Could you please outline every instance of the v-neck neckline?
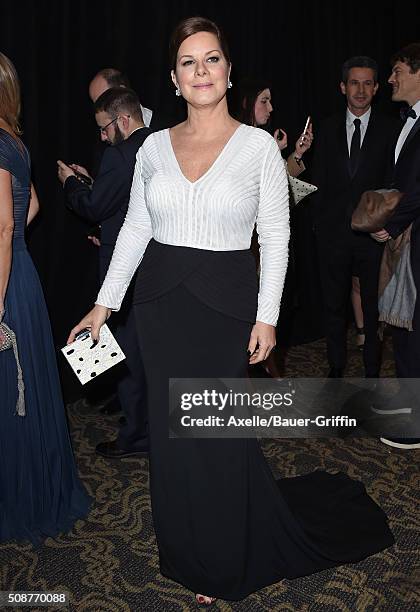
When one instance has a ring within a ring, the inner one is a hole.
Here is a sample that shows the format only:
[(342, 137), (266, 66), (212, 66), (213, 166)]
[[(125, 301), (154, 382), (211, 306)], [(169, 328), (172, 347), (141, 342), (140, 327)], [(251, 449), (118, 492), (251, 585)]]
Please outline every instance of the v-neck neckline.
[(220, 159), (224, 157), (225, 152), (229, 147), (235, 138), (237, 134), (245, 124), (241, 123), (235, 130), (225, 144), (220, 152), (209, 167), (199, 178), (194, 181), (190, 181), (185, 175), (176, 156), (175, 151), (173, 146), (169, 128), (166, 130), (168, 139), (169, 147), (171, 154), (179, 173), (184, 180), (191, 186), (193, 186), (202, 181), (218, 164)]

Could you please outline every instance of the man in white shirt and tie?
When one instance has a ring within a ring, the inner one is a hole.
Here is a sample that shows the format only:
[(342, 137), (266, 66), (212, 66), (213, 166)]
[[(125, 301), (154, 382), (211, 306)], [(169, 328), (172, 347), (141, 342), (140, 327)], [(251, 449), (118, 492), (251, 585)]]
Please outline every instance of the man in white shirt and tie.
[[(395, 54), (391, 60), (392, 72), (388, 80), (392, 87), (392, 100), (398, 102), (406, 102), (409, 106), (403, 109), (402, 115), (404, 122), (395, 146), (394, 157), (394, 169), (392, 186), (405, 194), (392, 217), (383, 230), (373, 235), (378, 241), (397, 237), (412, 223), (410, 242), (410, 263), (417, 294), (412, 323), (413, 331), (392, 326), (392, 331), (397, 378), (419, 379), (419, 384), (406, 382), (402, 389), (411, 389), (412, 430), (409, 435), (420, 436), (420, 411), (419, 406), (420, 368), (420, 161), (420, 43), (414, 43), (405, 47)], [(420, 437), (394, 439), (382, 438), (383, 443), (399, 448), (420, 448)]]
[(318, 251), (321, 282), (325, 315), (325, 333), (327, 341), (327, 355), (330, 368), (328, 377), (343, 377), (347, 359), (347, 337), (348, 307), (353, 274), (359, 277), (361, 298), (364, 318), (365, 341), (363, 351), (365, 375), (371, 378), (378, 377), (380, 368), (380, 344), (377, 333), (378, 327), (378, 301), (377, 288), (383, 245), (376, 243), (368, 235), (351, 230), (351, 215), (364, 191), (381, 188), (389, 183), (391, 166), (390, 161), (397, 125), (393, 118), (382, 114), (372, 107), (372, 101), (378, 89), (377, 63), (368, 56), (356, 56), (346, 61), (342, 68), (341, 91), (346, 101), (346, 108), (324, 120), (318, 130), (312, 166), (312, 182), (318, 186), (318, 192), (314, 195), (312, 208)]

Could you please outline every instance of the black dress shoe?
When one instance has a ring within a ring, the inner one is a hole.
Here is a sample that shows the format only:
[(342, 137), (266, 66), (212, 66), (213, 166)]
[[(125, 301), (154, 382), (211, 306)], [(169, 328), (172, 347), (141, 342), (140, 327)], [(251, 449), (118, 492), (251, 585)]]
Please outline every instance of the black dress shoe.
[(148, 456), (148, 450), (146, 447), (144, 450), (128, 449), (120, 449), (115, 440), (110, 442), (104, 442), (97, 444), (96, 449), (96, 453), (104, 457), (109, 458), (121, 458), (133, 456), (144, 457)]
[(339, 378), (343, 377), (343, 369), (341, 368), (332, 367), (329, 372), (328, 374), (328, 378)]
[(113, 399), (106, 404), (100, 409), (100, 413), (106, 415), (112, 415), (117, 414), (122, 411), (121, 410), (121, 406), (117, 397), (114, 397)]

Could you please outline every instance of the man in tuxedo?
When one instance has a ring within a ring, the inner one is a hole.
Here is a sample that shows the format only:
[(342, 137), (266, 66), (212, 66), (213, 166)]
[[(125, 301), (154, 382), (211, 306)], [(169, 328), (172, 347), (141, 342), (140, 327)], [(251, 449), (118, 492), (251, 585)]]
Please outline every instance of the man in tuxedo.
[[(414, 43), (405, 47), (395, 54), (391, 60), (392, 72), (388, 81), (392, 87), (392, 100), (396, 102), (405, 102), (410, 106), (401, 110), (403, 122), (394, 148), (392, 152), (393, 174), (392, 186), (405, 194), (402, 198), (393, 215), (383, 230), (372, 235), (376, 240), (385, 241), (391, 237), (396, 238), (412, 223), (410, 243), (410, 259), (412, 274), (417, 293), (412, 323), (413, 331), (392, 326), (392, 332), (397, 378), (420, 379), (420, 43)], [(419, 406), (418, 385), (407, 382), (401, 390), (415, 388), (411, 394), (413, 422), (417, 421), (417, 433), (419, 428)], [(399, 448), (420, 448), (420, 439), (416, 438), (394, 439), (382, 438), (383, 443)], [(394, 411), (391, 407), (388, 413), (398, 413), (398, 406), (394, 406)]]
[[(107, 90), (111, 88), (123, 87), (131, 89), (131, 86), (128, 77), (120, 71), (114, 68), (105, 68), (96, 73), (90, 82), (88, 90), (89, 96), (93, 103)], [(107, 144), (102, 139), (96, 143), (94, 154), (93, 165), (91, 174), (94, 178), (97, 175), (102, 157)], [(140, 102), (140, 107), (142, 114), (144, 125), (150, 127), (153, 115), (153, 111), (145, 107)], [(93, 228), (88, 238), (98, 247), (100, 243), (100, 227)], [(113, 414), (119, 411), (119, 407), (112, 404), (112, 401), (101, 410), (104, 414)], [(83, 167), (72, 163), (72, 167), (76, 170), (91, 177), (88, 171)]]
[[(100, 131), (101, 139), (109, 145), (104, 153), (97, 176), (91, 188), (76, 175), (72, 168), (58, 160), (58, 176), (63, 185), (69, 208), (92, 223), (100, 223), (102, 232), (99, 249), (100, 261), (100, 281), (104, 280), (118, 235), (127, 211), (137, 151), (152, 130), (144, 126), (138, 97), (133, 90), (119, 87), (108, 89), (94, 103), (96, 121)], [(121, 309), (113, 318), (114, 332), (117, 340), (126, 356), (122, 372), (118, 380), (118, 398), (126, 418), (126, 423), (121, 426), (116, 441), (99, 443), (96, 448), (97, 453), (107, 457), (123, 457), (135, 454), (144, 455), (147, 450), (146, 401), (146, 386), (140, 350), (138, 344), (134, 316), (131, 306), (131, 293), (129, 288)]]
[(375, 111), (371, 105), (378, 88), (377, 65), (373, 59), (365, 56), (351, 57), (343, 64), (340, 88), (347, 101), (347, 109), (328, 118), (320, 125), (314, 153), (312, 182), (319, 187), (313, 202), (314, 226), (318, 249), (321, 282), (325, 313), (325, 326), (330, 377), (341, 377), (346, 364), (347, 352), (347, 326), (349, 299), (353, 273), (359, 277), (362, 306), (364, 315), (365, 337), (363, 356), (366, 377), (378, 377), (380, 369), (380, 344), (377, 333), (378, 327), (378, 278), (383, 245), (372, 240), (368, 235), (351, 230), (351, 216), (363, 192), (370, 189), (385, 188), (389, 179), (391, 146), (395, 136), (396, 121)]

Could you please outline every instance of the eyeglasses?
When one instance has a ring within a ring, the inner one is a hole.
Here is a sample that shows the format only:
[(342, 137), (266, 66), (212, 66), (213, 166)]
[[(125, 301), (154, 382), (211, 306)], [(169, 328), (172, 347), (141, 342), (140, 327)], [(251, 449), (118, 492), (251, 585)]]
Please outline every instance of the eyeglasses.
[[(106, 132), (108, 127), (122, 117), (120, 116), (118, 116), (115, 118), (106, 125), (102, 127), (97, 126), (101, 134), (106, 134)], [(130, 119), (130, 115), (123, 115), (125, 116)]]
[(101, 134), (106, 134), (107, 128), (111, 125), (120, 118), (118, 116), (115, 118), (106, 125), (102, 127), (98, 127), (99, 130)]

